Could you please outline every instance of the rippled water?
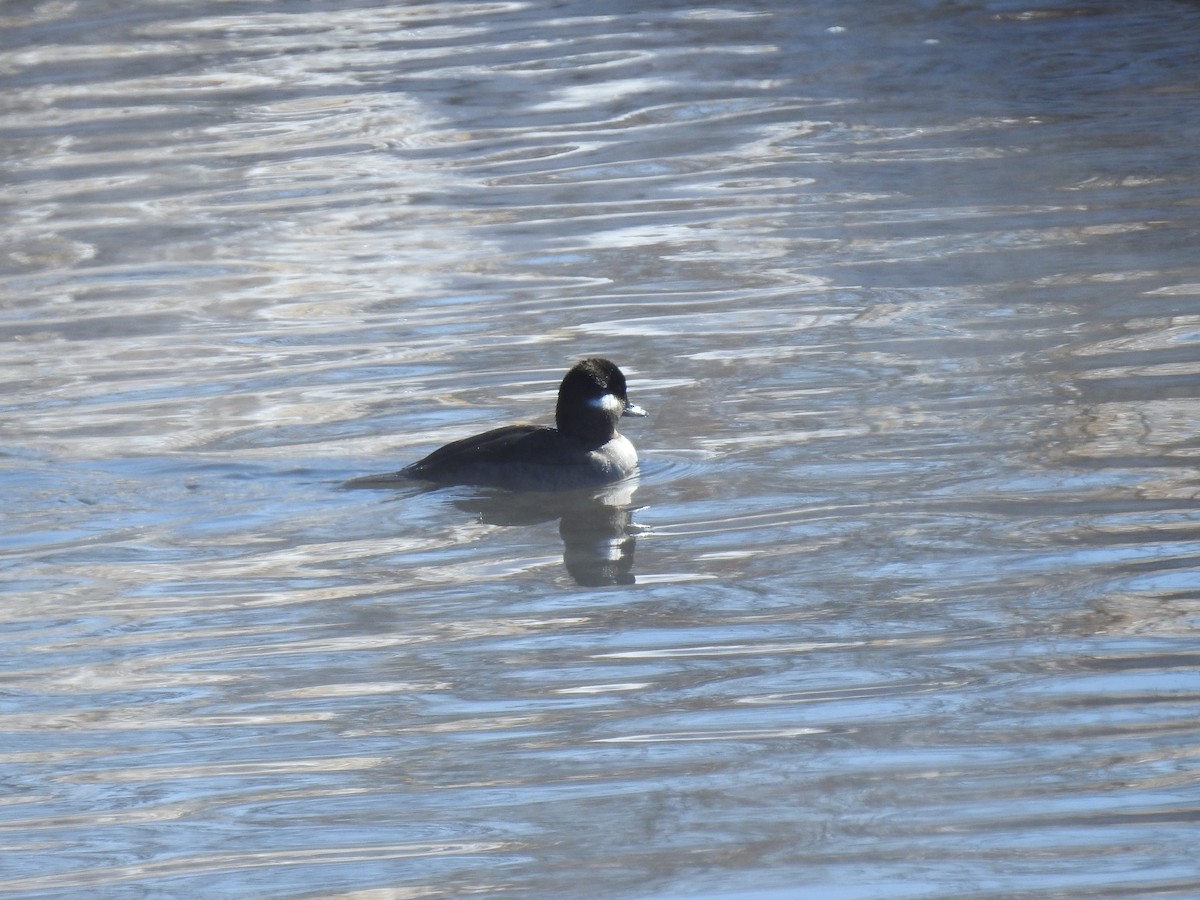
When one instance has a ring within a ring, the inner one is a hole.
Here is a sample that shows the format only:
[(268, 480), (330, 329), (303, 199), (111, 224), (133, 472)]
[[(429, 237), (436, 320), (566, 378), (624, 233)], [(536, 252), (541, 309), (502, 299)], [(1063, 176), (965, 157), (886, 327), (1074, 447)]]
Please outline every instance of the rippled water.
[[(5, 165), (0, 273), (3, 690), (0, 694), (0, 892), (47, 896), (784, 898), (1197, 896), (1200, 758), (1200, 439), (1200, 77), (1195, 66), (1200, 10), (1195, 3), (665, 3), (29, 2), (0, 6), (0, 131)], [(455, 436), (549, 412), (558, 379), (575, 358), (600, 353), (619, 362), (649, 417), (625, 428), (644, 456), (640, 484), (620, 496), (531, 498), (464, 490), (343, 491), (347, 477), (396, 468)]]

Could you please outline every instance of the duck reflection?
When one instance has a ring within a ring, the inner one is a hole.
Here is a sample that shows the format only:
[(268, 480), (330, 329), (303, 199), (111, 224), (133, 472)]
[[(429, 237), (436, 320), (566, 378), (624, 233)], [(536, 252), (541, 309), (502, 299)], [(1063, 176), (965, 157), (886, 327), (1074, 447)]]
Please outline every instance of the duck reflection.
[(488, 493), (454, 501), (456, 507), (477, 516), (486, 524), (506, 526), (528, 526), (559, 519), (559, 532), (563, 542), (565, 568), (578, 585), (592, 587), (636, 583), (633, 572), (636, 528), (632, 521), (633, 510), (632, 496), (637, 487), (633, 479), (600, 491), (572, 491), (545, 493)]
[[(589, 587), (635, 583), (633, 569), (637, 527), (632, 521), (637, 480), (635, 476), (604, 488), (546, 492), (511, 492), (481, 487), (475, 495), (454, 500), (452, 505), (486, 524), (504, 526), (530, 526), (558, 519), (564, 550), (564, 566), (579, 586)], [(348, 488), (392, 489), (412, 486), (412, 481), (393, 479), (357, 479), (343, 485)], [(442, 486), (426, 486), (423, 490), (440, 490)]]

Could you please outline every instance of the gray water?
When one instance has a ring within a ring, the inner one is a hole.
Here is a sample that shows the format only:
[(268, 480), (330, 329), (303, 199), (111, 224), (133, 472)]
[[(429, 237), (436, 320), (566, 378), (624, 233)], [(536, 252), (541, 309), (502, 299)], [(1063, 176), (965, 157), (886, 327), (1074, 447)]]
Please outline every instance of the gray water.
[[(1181, 2), (565, 2), (27, 2), (0, 6), (1, 488), (0, 893), (71, 897), (950, 898), (1200, 896), (1200, 477), (1200, 122), (1200, 6)], [(512, 497), (468, 488), (344, 491), (346, 478), (398, 468), (446, 441), (504, 422), (547, 418), (563, 371), (593, 353), (616, 360), (649, 417), (625, 428), (644, 459), (639, 483), (603, 497)]]

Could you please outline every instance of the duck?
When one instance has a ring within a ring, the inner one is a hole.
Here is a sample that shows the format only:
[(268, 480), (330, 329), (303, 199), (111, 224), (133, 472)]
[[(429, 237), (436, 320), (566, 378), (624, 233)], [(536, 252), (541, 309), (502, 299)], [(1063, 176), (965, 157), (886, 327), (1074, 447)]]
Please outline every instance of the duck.
[(639, 460), (632, 442), (616, 429), (621, 417), (645, 417), (646, 411), (628, 400), (626, 376), (616, 364), (599, 356), (579, 360), (565, 375), (558, 389), (554, 427), (530, 424), (508, 424), (449, 443), (394, 473), (357, 478), (347, 484), (356, 487), (391, 485), (411, 480), (440, 485), (472, 485), (524, 491), (551, 491), (603, 486), (635, 476)]

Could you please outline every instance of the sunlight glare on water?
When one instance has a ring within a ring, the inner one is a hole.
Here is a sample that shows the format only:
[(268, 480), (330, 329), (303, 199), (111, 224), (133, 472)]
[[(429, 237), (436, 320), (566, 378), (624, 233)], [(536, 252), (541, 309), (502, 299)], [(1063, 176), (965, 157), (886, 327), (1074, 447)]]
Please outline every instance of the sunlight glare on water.
[[(359, 0), (78, 4), (33, 0), (0, 9), (4, 199), (0, 285), (3, 693), (0, 892), (45, 896), (760, 898), (1196, 896), (1198, 797), (1200, 266), (1198, 262), (1196, 4), (928, 3), (364, 3)], [(515, 420), (549, 421), (562, 373), (588, 354), (617, 361), (649, 417), (622, 426), (643, 458), (638, 482), (594, 494), (513, 494), (462, 487), (343, 491), (347, 478), (398, 469), (447, 441)]]

